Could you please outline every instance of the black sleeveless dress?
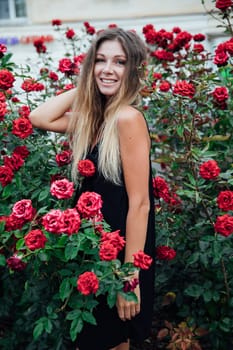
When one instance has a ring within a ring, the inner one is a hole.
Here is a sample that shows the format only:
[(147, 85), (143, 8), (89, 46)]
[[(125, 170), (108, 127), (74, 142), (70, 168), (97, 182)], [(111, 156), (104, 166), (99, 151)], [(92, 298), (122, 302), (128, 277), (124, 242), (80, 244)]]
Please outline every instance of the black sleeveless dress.
[[(139, 278), (140, 282), (141, 302), (141, 311), (136, 317), (128, 321), (122, 321), (118, 316), (116, 307), (109, 308), (104, 297), (100, 297), (100, 302), (94, 310), (94, 315), (98, 325), (92, 325), (85, 323), (83, 330), (78, 336), (76, 344), (80, 350), (108, 350), (130, 339), (137, 343), (142, 343), (150, 334), (153, 311), (154, 289), (154, 280), (155, 232), (154, 207), (154, 200), (152, 182), (152, 170), (150, 173), (149, 185), (150, 201), (151, 205), (149, 214), (148, 223), (147, 235), (144, 252), (153, 258), (153, 262), (151, 266), (148, 270), (141, 270)], [(103, 202), (102, 212), (105, 220), (111, 227), (112, 231), (120, 229), (121, 236), (125, 236), (126, 224), (126, 219), (128, 208), (128, 199), (124, 181), (122, 185), (117, 185), (107, 180), (97, 171), (98, 153), (98, 144), (88, 154), (87, 159), (90, 159), (96, 165), (96, 172), (94, 176), (85, 178), (80, 189), (77, 194), (77, 199), (84, 191), (92, 191), (101, 195)], [(123, 259), (123, 256), (118, 259)]]

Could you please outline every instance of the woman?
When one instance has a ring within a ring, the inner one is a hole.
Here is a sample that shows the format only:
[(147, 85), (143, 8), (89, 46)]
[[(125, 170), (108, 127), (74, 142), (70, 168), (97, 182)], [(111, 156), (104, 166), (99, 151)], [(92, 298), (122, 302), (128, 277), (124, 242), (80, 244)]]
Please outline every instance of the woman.
[[(141, 112), (135, 107), (141, 86), (141, 79), (143, 75), (143, 63), (146, 58), (146, 48), (140, 38), (133, 32), (123, 30), (119, 28), (112, 28), (100, 32), (91, 46), (84, 61), (78, 83), (78, 88), (74, 89), (52, 98), (30, 113), (30, 119), (33, 125), (39, 128), (68, 134), (73, 152), (73, 165), (72, 172), (73, 178), (77, 179), (77, 162), (82, 159), (90, 159), (95, 163), (97, 171), (94, 176), (84, 180), (77, 196), (86, 191), (93, 191), (99, 193), (104, 201), (102, 211), (104, 218), (114, 231), (120, 229), (121, 235), (125, 237), (126, 244), (123, 256), (119, 257), (123, 262), (133, 262), (133, 254), (141, 250), (153, 257), (154, 247), (154, 208), (152, 186), (152, 178), (150, 160), (150, 140), (146, 122)], [(104, 298), (94, 311), (97, 322), (97, 326), (87, 324), (77, 339), (77, 345), (80, 350), (128, 350), (130, 338), (141, 343), (150, 333), (153, 309), (154, 271), (154, 263), (149, 270), (139, 272), (139, 285), (135, 288), (138, 302), (128, 302), (120, 294), (117, 299), (116, 307), (109, 309)], [(67, 112), (72, 106), (72, 113)]]

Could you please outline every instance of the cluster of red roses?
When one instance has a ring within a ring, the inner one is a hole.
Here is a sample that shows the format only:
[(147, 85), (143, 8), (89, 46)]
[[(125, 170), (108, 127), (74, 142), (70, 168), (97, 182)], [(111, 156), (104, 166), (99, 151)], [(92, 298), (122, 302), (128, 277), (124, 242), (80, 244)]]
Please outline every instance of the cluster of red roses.
[[(226, 237), (233, 234), (233, 216), (227, 214), (223, 214), (225, 215), (218, 216), (214, 225), (215, 231)], [(201, 177), (207, 180), (216, 180), (220, 174), (221, 170), (218, 165), (218, 163), (214, 160), (210, 160), (201, 164), (199, 169), (199, 173)], [(233, 211), (233, 191), (226, 190), (220, 192), (217, 198), (217, 204), (219, 208), (223, 211)]]
[[(77, 201), (75, 208), (69, 208), (63, 211), (59, 209), (52, 209), (40, 219), (35, 210), (30, 199), (24, 199), (14, 204), (11, 214), (7, 217), (1, 217), (0, 220), (5, 222), (5, 229), (8, 231), (22, 228), (26, 222), (34, 221), (33, 225), (42, 225), (42, 229), (38, 228), (30, 230), (24, 237), (25, 244), (28, 250), (32, 252), (36, 250), (45, 248), (45, 245), (49, 238), (46, 234), (46, 231), (57, 236), (63, 234), (71, 235), (78, 234), (83, 219), (92, 221), (96, 228), (96, 235), (99, 236), (99, 259), (103, 261), (111, 261), (117, 258), (119, 251), (123, 249), (125, 242), (124, 238), (120, 236), (119, 230), (112, 232), (105, 232), (100, 222), (103, 218), (101, 212), (102, 204), (102, 200), (100, 195), (94, 192), (84, 192)], [(78, 277), (77, 283), (77, 287), (80, 292), (85, 295), (98, 291), (99, 281), (97, 275), (92, 271), (86, 271)], [(74, 190), (73, 183), (64, 178), (52, 182), (50, 189), (51, 194), (59, 199), (67, 199), (72, 197)], [(25, 268), (27, 264), (24, 260), (24, 254), (16, 251), (13, 255), (7, 259), (7, 264), (9, 268), (16, 271), (20, 271)], [(152, 261), (152, 258), (140, 251), (134, 254), (134, 264), (135, 268), (148, 269)], [(129, 281), (124, 290), (131, 291), (137, 286), (136, 281)], [(10, 223), (15, 223), (12, 227)], [(83, 165), (85, 161), (81, 161)]]
[(40, 83), (34, 79), (32, 78), (26, 78), (21, 85), (21, 87), (24, 91), (28, 93), (34, 91), (36, 91), (35, 92), (44, 90), (45, 88), (44, 84)]
[(228, 64), (229, 58), (233, 56), (233, 38), (219, 44), (216, 49), (215, 51), (214, 62), (218, 67), (224, 66)]

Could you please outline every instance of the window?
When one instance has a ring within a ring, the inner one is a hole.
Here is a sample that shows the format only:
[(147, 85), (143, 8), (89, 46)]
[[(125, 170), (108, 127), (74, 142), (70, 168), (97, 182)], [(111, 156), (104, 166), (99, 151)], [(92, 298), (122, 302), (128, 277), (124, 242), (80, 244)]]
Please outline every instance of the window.
[(26, 7), (25, 0), (0, 0), (0, 18), (1, 22), (3, 20), (5, 21), (23, 19), (21, 18), (26, 18)]

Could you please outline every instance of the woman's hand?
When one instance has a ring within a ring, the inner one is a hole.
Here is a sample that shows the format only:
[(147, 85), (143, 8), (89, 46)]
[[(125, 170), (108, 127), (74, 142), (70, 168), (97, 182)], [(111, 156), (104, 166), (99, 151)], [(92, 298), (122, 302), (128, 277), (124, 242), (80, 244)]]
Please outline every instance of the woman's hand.
[(118, 312), (119, 318), (124, 321), (127, 320), (129, 320), (136, 316), (140, 311), (140, 289), (139, 285), (135, 288), (134, 293), (136, 294), (137, 298), (137, 302), (132, 301), (128, 301), (119, 293), (118, 293), (116, 305)]

